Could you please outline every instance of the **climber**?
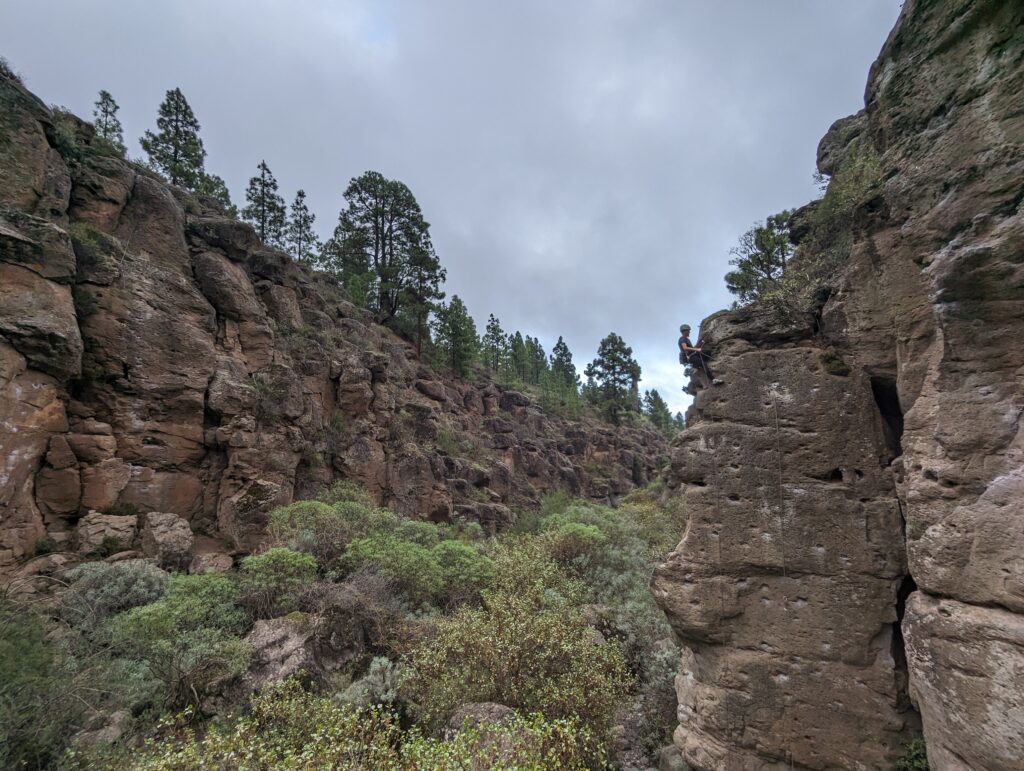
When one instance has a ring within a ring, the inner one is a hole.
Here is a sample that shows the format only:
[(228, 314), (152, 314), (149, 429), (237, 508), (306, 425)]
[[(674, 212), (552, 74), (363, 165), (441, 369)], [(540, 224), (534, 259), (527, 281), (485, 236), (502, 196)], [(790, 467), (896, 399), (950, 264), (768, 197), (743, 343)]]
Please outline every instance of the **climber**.
[(704, 376), (709, 384), (719, 385), (721, 381), (713, 377), (708, 366), (710, 356), (703, 351), (702, 340), (698, 339), (698, 343), (695, 347), (688, 336), (691, 330), (690, 325), (684, 324), (680, 328), (681, 335), (678, 341), (680, 363), (692, 368), (694, 372)]

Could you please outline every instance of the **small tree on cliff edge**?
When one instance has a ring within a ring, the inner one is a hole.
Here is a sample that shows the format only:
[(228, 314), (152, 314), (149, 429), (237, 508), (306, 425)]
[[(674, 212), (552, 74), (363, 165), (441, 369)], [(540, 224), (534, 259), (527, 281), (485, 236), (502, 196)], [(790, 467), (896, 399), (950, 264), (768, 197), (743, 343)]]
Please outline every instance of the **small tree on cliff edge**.
[(264, 243), (279, 247), (283, 246), (286, 217), (285, 201), (278, 193), (278, 183), (264, 160), (258, 166), (259, 175), (251, 177), (246, 193), (247, 206), (242, 209), (242, 217), (254, 226), (259, 237)]
[(493, 372), (498, 372), (508, 355), (508, 345), (506, 335), (499, 321), (494, 315), (490, 313), (485, 333), (481, 342), (482, 350), (487, 367)]
[(290, 215), (286, 230), (286, 241), (288, 250), (297, 261), (307, 265), (313, 263), (320, 248), (320, 243), (313, 230), (313, 224), (316, 218), (314, 213), (310, 212), (306, 200), (306, 195), (304, 190), (299, 189), (291, 206)]
[(612, 331), (600, 344), (596, 358), (585, 368), (585, 374), (593, 385), (586, 389), (588, 397), (598, 406), (602, 408), (610, 420), (617, 424), (623, 411), (638, 408), (633, 395), (636, 391), (641, 372), (640, 366), (632, 357), (632, 349), (626, 345), (622, 338)]
[(756, 224), (742, 236), (738, 245), (731, 250), (734, 257), (729, 263), (735, 268), (724, 276), (728, 290), (739, 298), (739, 304), (747, 304), (778, 288), (785, 274), (786, 266), (793, 252), (789, 229), (789, 221), (792, 215), (791, 210), (767, 217), (765, 224)]
[(122, 126), (117, 114), (120, 108), (110, 93), (105, 90), (101, 90), (97, 101), (94, 106), (94, 125), (97, 137), (105, 141), (123, 155), (125, 151)]
[(410, 322), (422, 317), (410, 304), (435, 302), (441, 298), (440, 287), (445, 275), (430, 241), (428, 224), (417, 201), (408, 187), (400, 181), (388, 179), (378, 172), (369, 171), (351, 181), (344, 193), (346, 208), (340, 213), (338, 224), (332, 237), (325, 245), (321, 258), (325, 268), (336, 273), (342, 280), (352, 300), (375, 311), (377, 321), (410, 334)]
[(464, 303), (457, 295), (453, 295), (449, 304), (443, 305), (436, 310), (434, 322), (435, 342), (445, 362), (460, 376), (468, 376), (479, 349), (479, 344), (475, 324)]
[(180, 89), (176, 88), (167, 92), (165, 100), (160, 104), (157, 122), (158, 133), (147, 130), (139, 142), (148, 156), (150, 165), (168, 178), (173, 185), (193, 190), (199, 185), (204, 173), (204, 162), (206, 153), (199, 135), (200, 125)]

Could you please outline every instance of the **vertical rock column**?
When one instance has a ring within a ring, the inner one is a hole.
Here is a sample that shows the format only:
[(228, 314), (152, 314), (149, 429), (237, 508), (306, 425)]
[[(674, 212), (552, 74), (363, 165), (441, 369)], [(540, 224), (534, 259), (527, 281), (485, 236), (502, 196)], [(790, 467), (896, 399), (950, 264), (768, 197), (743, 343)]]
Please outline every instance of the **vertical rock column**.
[(757, 348), (758, 324), (735, 313), (718, 316), (705, 326), (716, 343), (715, 376), (725, 382), (698, 394), (689, 427), (676, 442), (668, 486), (684, 500), (688, 518), (683, 540), (655, 573), (652, 590), (686, 648), (677, 680), (680, 725), (674, 737), (687, 762), (699, 769), (796, 768), (883, 768), (898, 755), (914, 713), (909, 710), (902, 646), (896, 625), (899, 591), (905, 575), (902, 523), (882, 421), (867, 377), (804, 342), (795, 347)]

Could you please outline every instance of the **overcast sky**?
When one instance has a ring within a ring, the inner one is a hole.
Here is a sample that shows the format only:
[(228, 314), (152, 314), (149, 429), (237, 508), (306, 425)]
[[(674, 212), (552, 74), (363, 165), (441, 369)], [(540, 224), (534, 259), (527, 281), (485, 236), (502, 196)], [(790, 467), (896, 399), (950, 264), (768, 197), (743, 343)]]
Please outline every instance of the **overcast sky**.
[(658, 388), (674, 409), (686, 408), (675, 346), (680, 322), (693, 324), (731, 301), (722, 283), (732, 244), (757, 219), (814, 198), (814, 149), (831, 122), (861, 108), (867, 73), (899, 11), (899, 0), (383, 0), (4, 0), (0, 5), (0, 51), (41, 98), (89, 118), (98, 89), (108, 89), (119, 103), (130, 154), (141, 155), (136, 138), (154, 125), (157, 107), (168, 88), (181, 87), (202, 125), (208, 170), (224, 177), (237, 203), (260, 159), (266, 159), (289, 202), (298, 187), (306, 189), (322, 236), (332, 231), (348, 180), (370, 168), (407, 183), (421, 204), (448, 277), (447, 290), (464, 298), (481, 329), (492, 312), (505, 328), (539, 336), (547, 351), (564, 334), (581, 370), (609, 330), (624, 336), (643, 368), (643, 388)]

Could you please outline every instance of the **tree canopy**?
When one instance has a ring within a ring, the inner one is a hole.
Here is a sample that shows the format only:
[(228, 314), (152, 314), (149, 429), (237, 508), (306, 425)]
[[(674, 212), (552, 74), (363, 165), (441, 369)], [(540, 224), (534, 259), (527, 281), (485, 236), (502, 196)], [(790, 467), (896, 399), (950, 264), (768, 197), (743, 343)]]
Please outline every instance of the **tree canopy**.
[(403, 182), (388, 179), (375, 170), (352, 179), (344, 194), (346, 208), (341, 211), (333, 236), (325, 246), (322, 256), (323, 266), (339, 275), (354, 301), (362, 303), (373, 311), (378, 322), (401, 328), (405, 322), (420, 332), (428, 311), (443, 297), (440, 288), (445, 276), (430, 239), (429, 227), (413, 194)]
[(283, 248), (285, 244), (286, 212), (284, 200), (278, 193), (278, 183), (264, 160), (258, 166), (258, 174), (250, 179), (246, 194), (247, 205), (242, 209), (242, 217), (254, 226), (259, 237), (266, 244)]
[(176, 88), (167, 92), (159, 108), (157, 123), (158, 132), (146, 131), (139, 142), (148, 156), (150, 165), (168, 178), (171, 184), (190, 190), (197, 189), (204, 175), (204, 165), (206, 153), (199, 135), (200, 126), (192, 110), (180, 89)]
[(729, 263), (735, 267), (725, 277), (728, 290), (738, 297), (738, 303), (747, 304), (763, 296), (769, 291), (778, 287), (785, 273), (787, 264), (793, 252), (789, 229), (789, 221), (792, 215), (792, 211), (784, 211), (767, 218), (766, 223), (757, 223), (741, 237), (739, 244), (732, 249), (733, 258)]
[(108, 91), (101, 90), (97, 101), (94, 106), (94, 125), (97, 137), (107, 142), (121, 154), (125, 152), (122, 126), (117, 114), (119, 110), (119, 106)]
[(636, 389), (642, 370), (632, 355), (632, 348), (626, 345), (623, 339), (612, 331), (600, 343), (596, 358), (585, 368), (585, 374), (588, 378), (587, 396), (592, 402), (601, 407), (613, 422), (618, 423), (623, 411), (639, 409), (635, 397)]

